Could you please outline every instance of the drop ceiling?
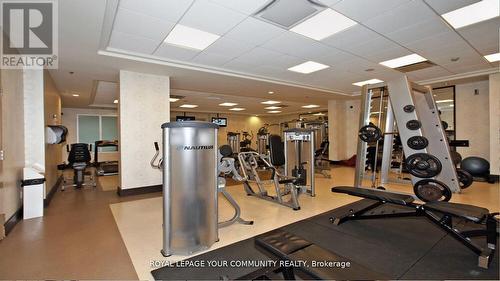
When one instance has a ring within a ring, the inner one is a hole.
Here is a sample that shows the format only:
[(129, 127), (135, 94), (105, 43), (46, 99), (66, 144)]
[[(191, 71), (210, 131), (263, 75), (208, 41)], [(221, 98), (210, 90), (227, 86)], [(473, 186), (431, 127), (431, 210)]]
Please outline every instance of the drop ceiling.
[[(126, 0), (116, 1), (80, 0), (60, 1), (60, 69), (51, 71), (60, 90), (65, 92), (78, 91), (89, 98), (83, 103), (64, 96), (63, 103), (78, 106), (91, 103), (92, 86), (95, 80), (118, 81), (118, 69), (127, 69), (169, 75), (174, 89), (265, 99), (269, 90), (279, 91), (280, 99), (301, 103), (304, 96), (308, 96), (306, 103), (326, 103), (328, 99), (345, 98), (358, 92), (359, 88), (351, 83), (377, 78), (386, 81), (402, 75), (399, 71), (382, 66), (379, 62), (414, 53), (421, 55), (437, 65), (408, 73), (410, 79), (418, 81), (498, 68), (498, 63), (489, 63), (482, 56), (499, 51), (499, 17), (455, 30), (448, 25), (439, 15), (473, 3), (478, 0), (326, 0), (319, 2), (357, 22), (356, 25), (320, 41), (308, 38), (252, 16), (257, 11), (267, 4), (269, 0)], [(206, 49), (201, 51), (162, 43), (176, 24), (180, 24), (222, 36)], [(310, 60), (330, 66), (326, 69), (309, 74), (286, 71), (290, 67)], [(67, 80), (70, 69), (79, 79)]]

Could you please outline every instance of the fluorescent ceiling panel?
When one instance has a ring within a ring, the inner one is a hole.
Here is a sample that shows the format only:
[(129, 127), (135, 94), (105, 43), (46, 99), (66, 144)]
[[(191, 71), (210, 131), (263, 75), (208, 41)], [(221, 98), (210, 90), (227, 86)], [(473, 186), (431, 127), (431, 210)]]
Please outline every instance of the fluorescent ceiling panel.
[(224, 102), (226, 103), (222, 103), (218, 105), (221, 106), (230, 107), (238, 105), (237, 103)]
[(466, 26), (470, 25), (490, 19), (496, 17), (500, 15), (500, 0), (484, 0), (461, 8), (444, 14), (442, 16), (448, 23), (456, 29)]
[(118, 100), (116, 98), (113, 102), (114, 104), (118, 104)]
[(169, 98), (169, 101), (172, 102), (176, 102), (180, 100), (179, 98)]
[(281, 107), (277, 106), (271, 106), (269, 107), (265, 107), (266, 110), (272, 110), (281, 109)]
[(435, 102), (437, 103), (445, 103), (454, 102), (454, 100), (448, 99), (446, 100), (439, 100)]
[(302, 108), (317, 108), (321, 106), (318, 105), (304, 105), (306, 106), (302, 106)]
[(396, 68), (421, 62), (426, 61), (427, 59), (417, 54), (413, 54), (409, 55), (390, 60), (382, 62), (380, 62), (380, 64), (390, 68)]
[(281, 113), (283, 111), (278, 111), (274, 110), (276, 111), (269, 111), (267, 112), (273, 114), (277, 113)]
[(351, 85), (359, 86), (360, 86), (360, 87), (365, 85), (376, 84), (384, 82), (384, 81), (377, 79), (369, 79), (371, 80), (367, 80), (359, 82), (354, 83)]
[(270, 100), (270, 101), (261, 102), (261, 104), (272, 105), (282, 103), (279, 101), (274, 101)]
[(319, 41), (341, 31), (353, 26), (357, 24), (356, 22), (337, 12), (328, 8), (323, 11), (310, 18), (299, 24), (290, 29), (290, 31), (294, 32)]
[(185, 104), (180, 106), (182, 108), (196, 108), (199, 106), (197, 105)]
[(492, 54), (484, 56), (489, 62), (493, 62), (500, 61), (500, 53), (494, 53), (496, 54)]
[(232, 108), (228, 110), (235, 111), (243, 111), (246, 109), (244, 108)]
[(203, 50), (209, 46), (218, 39), (220, 38), (220, 36), (212, 33), (207, 32), (197, 29), (178, 24), (172, 29), (172, 30), (167, 37), (164, 42), (170, 44), (194, 49), (199, 50)]
[(321, 70), (328, 68), (329, 68), (329, 66), (319, 63), (312, 61), (308, 61), (301, 64), (288, 68), (289, 71), (298, 72), (298, 73), (307, 74)]

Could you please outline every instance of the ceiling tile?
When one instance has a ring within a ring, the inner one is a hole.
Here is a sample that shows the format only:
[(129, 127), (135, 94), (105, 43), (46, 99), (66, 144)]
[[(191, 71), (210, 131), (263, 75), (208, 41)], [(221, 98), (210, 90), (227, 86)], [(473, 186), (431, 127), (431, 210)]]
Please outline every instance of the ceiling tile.
[(434, 18), (440, 18), (426, 5), (421, 1), (409, 1), (393, 9), (381, 14), (379, 14), (375, 17), (364, 22), (364, 24), (378, 32), (384, 34), (393, 32), (398, 29), (405, 28), (415, 24), (421, 22)]
[(175, 24), (171, 22), (166, 21), (129, 10), (121, 8), (119, 8), (115, 20), (113, 27), (113, 30), (130, 34), (143, 37), (149, 38), (158, 41), (162, 41), (168, 34)]
[(285, 69), (298, 64), (304, 62), (304, 60), (300, 58), (295, 57), (284, 54), (271, 50), (266, 49), (261, 47), (257, 47), (242, 55), (234, 60), (235, 63), (242, 63), (248, 65), (257, 66), (261, 66), (263, 65), (268, 66)]
[(428, 20), (414, 24), (404, 28), (398, 29), (391, 33), (384, 34), (389, 38), (397, 42), (402, 45), (421, 40), (435, 35), (444, 32), (450, 31), (450, 28), (446, 25), (442, 19), (438, 18), (433, 18)]
[(356, 25), (352, 27), (322, 40), (321, 42), (330, 46), (338, 48), (345, 50), (349, 50), (350, 46), (362, 44), (364, 42), (370, 41), (380, 37), (380, 35), (364, 26), (360, 25)]
[(254, 45), (260, 45), (266, 42), (271, 39), (283, 34), (286, 30), (260, 20), (258, 20), (252, 17), (248, 17), (225, 35), (225, 37), (248, 43)]
[(493, 19), (472, 25), (458, 29), (458, 32), (470, 43), (484, 55), (493, 53), (498, 52), (499, 48), (499, 39), (500, 17), (498, 17)]
[(460, 8), (481, 1), (479, 0), (423, 0), (429, 5), (440, 14), (443, 14)]
[(232, 58), (225, 56), (221, 55), (202, 52), (192, 59), (191, 62), (198, 64), (213, 66), (219, 67), (231, 60)]
[(412, 53), (397, 44), (381, 36), (373, 40), (369, 41), (361, 41), (362, 44), (358, 45), (354, 45), (349, 48), (350, 52), (367, 59), (373, 62), (378, 62), (402, 56), (411, 54)]
[(164, 43), (158, 49), (154, 54), (154, 56), (160, 57), (169, 60), (186, 61), (190, 60), (196, 56), (199, 52), (198, 50), (184, 48)]
[(266, 4), (271, 0), (209, 0), (211, 1), (225, 7), (242, 13), (246, 15), (250, 15), (262, 8), (265, 4)]
[(312, 57), (315, 57), (327, 55), (331, 50), (331, 48), (314, 40), (292, 32), (285, 32), (285, 33), (269, 41), (262, 45), (264, 47), (271, 50), (282, 53), (302, 58), (308, 60), (312, 59)]
[(343, 0), (318, 0), (320, 1), (316, 1), (323, 4), (327, 6), (332, 6), (340, 2), (341, 1)]
[(388, 11), (408, 2), (409, 0), (349, 0), (347, 1), (342, 1), (337, 4), (333, 5), (333, 9), (358, 22), (365, 22), (370, 19), (375, 17), (380, 14)]
[(207, 48), (202, 52), (220, 55), (232, 58), (236, 57), (252, 49), (253, 46), (245, 43), (239, 42), (235, 40), (222, 37)]
[(415, 71), (409, 72), (408, 75), (409, 76), (419, 80), (424, 80), (442, 77), (443, 76), (448, 76), (453, 74), (455, 73), (450, 72), (442, 67), (440, 66), (434, 66), (432, 67), (423, 69)]
[(150, 54), (156, 49), (160, 42), (146, 38), (117, 31), (113, 31), (109, 43), (109, 47), (123, 50), (128, 51), (146, 54)]
[(172, 22), (177, 22), (182, 16), (190, 6), (193, 0), (150, 0), (146, 1), (138, 0), (121, 0), (119, 7), (124, 8), (145, 14), (154, 17)]
[(245, 15), (235, 11), (205, 0), (206, 1), (196, 1), (181, 19), (180, 23), (187, 26), (220, 35), (224, 34), (234, 27), (246, 17)]

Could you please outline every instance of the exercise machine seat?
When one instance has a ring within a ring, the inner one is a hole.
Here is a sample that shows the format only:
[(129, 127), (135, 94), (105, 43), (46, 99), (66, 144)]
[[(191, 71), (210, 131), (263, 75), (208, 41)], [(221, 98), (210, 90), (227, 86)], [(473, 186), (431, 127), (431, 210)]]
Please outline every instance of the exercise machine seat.
[(285, 165), (284, 145), (280, 136), (278, 135), (270, 135), (269, 138), (269, 144), (270, 156), (271, 164), (274, 166), (279, 167)]
[(299, 237), (295, 235), (278, 229), (269, 233), (259, 236), (255, 240), (255, 244), (263, 248), (277, 256), (284, 257), (296, 251), (312, 245), (312, 243)]
[(486, 219), (489, 214), (489, 210), (488, 209), (471, 205), (455, 203), (447, 202), (429, 202), (424, 204), (424, 208), (431, 211), (435, 211), (448, 214), (468, 220), (477, 223), (479, 223)]
[[(305, 261), (308, 265), (297, 267), (293, 267), (294, 271), (297, 270), (307, 275), (310, 279), (323, 280), (356, 280), (377, 279), (386, 280), (390, 278), (377, 272), (375, 272), (344, 257), (336, 254), (298, 236), (282, 230), (278, 229), (271, 232), (258, 236), (255, 240), (256, 247), (267, 255), (274, 259), (292, 261)], [(315, 267), (311, 266), (312, 262), (319, 262), (317, 261), (340, 262), (349, 263), (349, 267), (342, 268), (328, 267)]]
[(355, 187), (343, 186), (338, 186), (331, 189), (332, 192), (348, 194), (354, 196), (383, 201), (400, 205), (408, 205), (412, 203), (415, 199), (411, 195), (407, 195), (388, 192), (375, 189), (359, 188)]

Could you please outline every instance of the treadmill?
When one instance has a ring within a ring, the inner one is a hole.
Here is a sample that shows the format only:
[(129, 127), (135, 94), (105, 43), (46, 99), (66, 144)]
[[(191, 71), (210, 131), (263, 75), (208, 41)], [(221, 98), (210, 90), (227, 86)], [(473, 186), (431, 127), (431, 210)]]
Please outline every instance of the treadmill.
[(99, 162), (99, 148), (108, 147), (115, 147), (114, 151), (118, 151), (118, 140), (100, 140), (95, 142), (94, 157), (94, 165), (96, 169), (97, 176), (104, 176), (117, 175), (119, 171), (118, 161), (107, 161)]

